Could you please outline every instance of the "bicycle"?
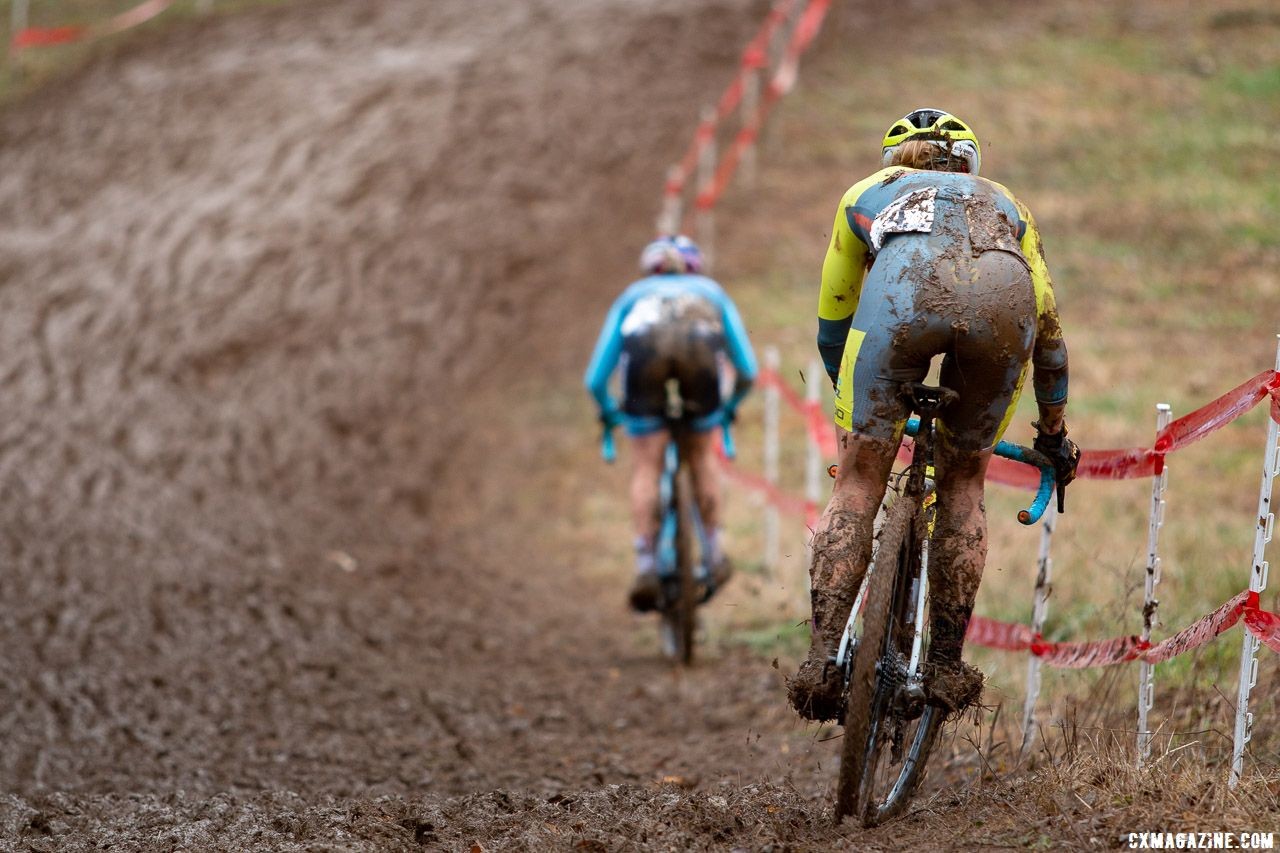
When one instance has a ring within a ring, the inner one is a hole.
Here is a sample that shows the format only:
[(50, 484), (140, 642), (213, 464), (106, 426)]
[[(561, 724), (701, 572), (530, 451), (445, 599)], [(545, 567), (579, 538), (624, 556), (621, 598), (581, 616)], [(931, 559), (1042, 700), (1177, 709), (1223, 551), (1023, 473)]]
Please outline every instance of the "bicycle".
[[(943, 710), (929, 702), (921, 668), (927, 643), (928, 555), (936, 505), (934, 484), (929, 475), (935, 415), (959, 395), (948, 389), (911, 382), (902, 388), (905, 399), (920, 418), (910, 418), (905, 431), (916, 439), (910, 466), (901, 473), (882, 506), (881, 522), (866, 575), (853, 605), (834, 663), (844, 674), (845, 710), (839, 721), (844, 727), (841, 762), (835, 797), (835, 820), (858, 814), (864, 827), (873, 827), (896, 816), (906, 807), (924, 776), (925, 766), (943, 722)], [(1040, 468), (1041, 477), (1038, 492), (1030, 507), (1017, 513), (1024, 526), (1037, 522), (1047, 507), (1056, 482), (1052, 463), (1037, 451), (1000, 440), (995, 454)], [(1057, 490), (1060, 511), (1063, 493)]]
[[(658, 574), (661, 584), (658, 606), (660, 639), (664, 655), (675, 662), (687, 666), (693, 662), (697, 624), (696, 609), (716, 592), (716, 586), (704, 556), (707, 552), (705, 532), (694, 494), (691, 475), (684, 460), (683, 448), (689, 425), (681, 417), (678, 398), (670, 398), (665, 427), (672, 438), (666, 449), (664, 467), (660, 482), (661, 521), (656, 549)], [(602, 457), (610, 464), (617, 458), (611, 428), (606, 424), (602, 436)], [(732, 459), (736, 453), (730, 429), (729, 418), (722, 426), (722, 444), (725, 456)]]

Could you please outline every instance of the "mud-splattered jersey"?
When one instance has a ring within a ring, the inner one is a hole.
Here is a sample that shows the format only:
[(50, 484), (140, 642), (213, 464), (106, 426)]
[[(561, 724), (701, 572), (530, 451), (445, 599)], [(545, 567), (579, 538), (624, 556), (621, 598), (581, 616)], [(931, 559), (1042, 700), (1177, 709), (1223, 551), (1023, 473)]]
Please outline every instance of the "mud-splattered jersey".
[(671, 320), (672, 311), (694, 315), (698, 322), (719, 324), (723, 332), (726, 352), (737, 374), (738, 384), (734, 395), (725, 405), (734, 408), (748, 390), (758, 371), (756, 359), (737, 308), (718, 283), (702, 275), (654, 275), (634, 282), (616, 300), (608, 313), (584, 378), (584, 383), (603, 412), (618, 408), (608, 391), (608, 382), (619, 361), (626, 335), (641, 333), (651, 326)]
[(1031, 272), (1039, 320), (1034, 364), (1047, 367), (1061, 360), (1061, 379), (1054, 378), (1050, 386), (1037, 382), (1037, 400), (1056, 403), (1066, 398), (1065, 358), (1052, 284), (1044, 258), (1040, 236), (1029, 210), (1002, 185), (973, 175), (894, 167), (884, 168), (852, 186), (841, 199), (823, 266), (818, 311), (819, 327), (818, 344), (828, 371), (833, 377), (838, 373), (841, 354), (859, 301), (863, 280), (881, 246), (896, 233), (932, 231), (935, 199), (981, 197), (993, 203), (1010, 225), (1008, 235), (991, 230), (980, 237), (974, 232), (975, 249), (999, 249), (1022, 254)]

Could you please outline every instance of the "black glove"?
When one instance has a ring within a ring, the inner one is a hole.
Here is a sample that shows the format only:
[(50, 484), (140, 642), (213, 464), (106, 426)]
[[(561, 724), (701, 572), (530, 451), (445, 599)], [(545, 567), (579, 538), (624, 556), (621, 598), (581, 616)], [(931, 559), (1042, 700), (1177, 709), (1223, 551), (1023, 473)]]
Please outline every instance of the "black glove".
[(1037, 433), (1033, 448), (1047, 457), (1054, 466), (1057, 486), (1058, 512), (1064, 512), (1065, 489), (1075, 478), (1081, 454), (1077, 445), (1067, 437), (1067, 431), (1065, 424), (1057, 434), (1049, 434), (1042, 431), (1039, 422), (1034, 422)]

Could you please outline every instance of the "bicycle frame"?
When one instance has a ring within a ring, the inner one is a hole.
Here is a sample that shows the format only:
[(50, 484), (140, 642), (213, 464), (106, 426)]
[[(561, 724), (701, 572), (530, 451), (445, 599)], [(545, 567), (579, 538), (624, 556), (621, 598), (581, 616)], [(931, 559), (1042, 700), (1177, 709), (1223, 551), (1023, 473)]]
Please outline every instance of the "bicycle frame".
[[(676, 539), (679, 520), (679, 509), (676, 497), (676, 478), (679, 472), (680, 464), (678, 426), (671, 425), (672, 439), (665, 449), (664, 466), (659, 485), (659, 497), (662, 513), (657, 544), (658, 574), (664, 581), (675, 577), (677, 573)], [(701, 515), (695, 502), (691, 509), (695, 532), (701, 553), (706, 553), (706, 535)], [(699, 574), (705, 574), (705, 566), (700, 563), (698, 569)]]
[[(1056, 481), (1052, 464), (1043, 455), (1031, 449), (1002, 440), (994, 448), (995, 455), (1040, 468), (1041, 479), (1036, 496), (1029, 507), (1018, 512), (1018, 521), (1025, 525), (1035, 524), (1042, 517), (1053, 494)], [(926, 475), (930, 436), (920, 434), (921, 418), (912, 417), (908, 421), (904, 432), (918, 440), (912, 462), (906, 472), (907, 482), (902, 498), (921, 500), (925, 510), (931, 510), (933, 483)], [(921, 691), (920, 674), (920, 659), (923, 643), (922, 623), (928, 588), (928, 553), (930, 537), (921, 538), (921, 567), (912, 593), (915, 597), (915, 626), (908, 675), (908, 689), (913, 693)], [(871, 573), (875, 570), (877, 553), (874, 549), (838, 648), (835, 664), (848, 676), (851, 660), (851, 650), (856, 640), (855, 622), (861, 611)], [(837, 465), (829, 469), (833, 478), (838, 471)], [(931, 517), (927, 527), (932, 528)]]
[[(665, 424), (670, 437), (665, 447), (663, 466), (659, 481), (660, 524), (655, 545), (658, 576), (661, 590), (657, 609), (661, 617), (660, 634), (666, 655), (687, 665), (692, 661), (695, 609), (715, 592), (715, 584), (706, 557), (708, 553), (706, 529), (691, 488), (688, 472), (682, 472), (684, 464), (680, 454), (690, 427), (677, 415), (669, 415)], [(602, 455), (607, 462), (613, 462), (617, 456), (610, 427), (606, 425), (602, 437)], [(724, 455), (730, 459), (735, 453), (728, 422), (722, 425)], [(700, 559), (693, 561), (691, 540), (696, 540)]]

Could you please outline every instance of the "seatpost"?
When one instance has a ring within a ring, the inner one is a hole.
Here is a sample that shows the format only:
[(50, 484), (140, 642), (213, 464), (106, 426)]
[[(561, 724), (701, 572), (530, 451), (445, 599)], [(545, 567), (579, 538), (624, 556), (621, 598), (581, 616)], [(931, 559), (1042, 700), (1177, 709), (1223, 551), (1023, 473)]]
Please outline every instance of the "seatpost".
[[(924, 494), (925, 488), (925, 472), (930, 450), (933, 415), (932, 407), (922, 406), (920, 413), (920, 427), (914, 439), (915, 445), (912, 463), (908, 470), (908, 475), (906, 487), (906, 494), (912, 497), (917, 497)], [(922, 460), (925, 464), (915, 464), (916, 459)]]
[[(938, 387), (930, 387), (921, 383), (906, 383), (901, 388), (901, 395), (910, 408), (920, 415), (920, 426), (915, 437), (915, 454), (923, 454), (922, 458), (927, 463), (931, 449), (932, 423), (938, 411), (958, 398), (957, 394), (949, 389)], [(915, 465), (914, 462), (909, 470), (906, 489), (909, 496), (918, 496), (923, 494), (925, 487), (925, 465)]]

